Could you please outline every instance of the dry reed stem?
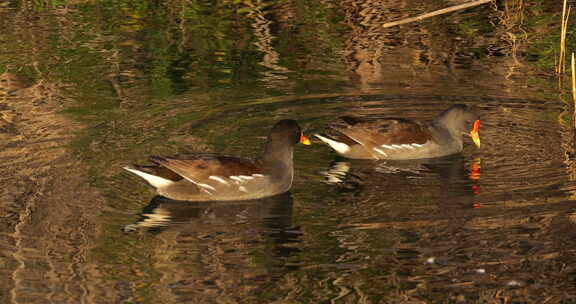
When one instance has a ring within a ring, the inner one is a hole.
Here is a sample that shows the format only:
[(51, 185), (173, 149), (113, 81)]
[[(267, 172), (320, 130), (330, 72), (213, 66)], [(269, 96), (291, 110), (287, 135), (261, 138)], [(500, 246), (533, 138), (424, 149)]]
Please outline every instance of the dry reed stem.
[(576, 80), (575, 61), (575, 56), (573, 52), (571, 55), (571, 63), (572, 81), (572, 86), (573, 100), (575, 103), (576, 105)]
[(574, 104), (574, 110), (573, 119), (574, 127), (576, 130), (576, 67), (574, 53), (572, 53), (571, 56), (571, 63), (572, 83), (572, 96)]
[(566, 52), (565, 48), (567, 28), (568, 24), (568, 20), (570, 12), (570, 7), (567, 8), (567, 0), (564, 0), (563, 5), (561, 24), (560, 50), (557, 69), (557, 73), (561, 75), (565, 70), (565, 62)]
[(476, 6), (490, 2), (494, 0), (477, 0), (458, 5), (446, 8), (429, 13), (424, 14), (414, 17), (404, 19), (397, 21), (389, 22), (382, 25), (383, 28), (386, 28), (404, 24), (422, 20), (428, 18), (439, 15), (471, 7)]

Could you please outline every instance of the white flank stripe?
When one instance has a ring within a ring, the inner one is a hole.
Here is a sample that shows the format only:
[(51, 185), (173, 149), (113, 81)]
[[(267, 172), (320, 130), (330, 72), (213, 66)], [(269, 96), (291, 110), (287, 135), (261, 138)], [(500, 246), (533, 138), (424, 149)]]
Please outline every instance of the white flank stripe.
[(214, 191), (216, 190), (215, 188), (207, 184), (199, 183), (197, 183), (197, 187), (198, 186), (202, 188), (207, 189)]
[(210, 195), (213, 195), (213, 193), (207, 190), (208, 189), (200, 188), (200, 190)]
[(395, 150), (396, 148), (392, 145), (387, 145), (384, 144), (380, 146), (387, 149)]
[(422, 147), (423, 145), (424, 144), (419, 144), (413, 143), (412, 146), (416, 148)]
[(216, 176), (209, 176), (209, 179), (215, 180), (223, 184), (228, 185), (230, 184), (224, 179), (220, 177)]
[(387, 156), (387, 153), (386, 153), (378, 148), (373, 148), (375, 151), (385, 156)]
[(243, 182), (245, 181), (240, 178), (241, 177), (235, 176), (230, 176), (230, 179), (234, 180), (238, 182)]
[(326, 143), (330, 146), (335, 150), (340, 153), (345, 153), (349, 151), (350, 149), (350, 147), (346, 144), (327, 138), (317, 134), (313, 135), (315, 136), (321, 140)]
[(255, 178), (251, 176), (241, 175), (239, 176), (238, 177), (242, 179), (249, 180), (253, 179)]
[(262, 177), (265, 175), (259, 174), (254, 174), (251, 176), (258, 177)]

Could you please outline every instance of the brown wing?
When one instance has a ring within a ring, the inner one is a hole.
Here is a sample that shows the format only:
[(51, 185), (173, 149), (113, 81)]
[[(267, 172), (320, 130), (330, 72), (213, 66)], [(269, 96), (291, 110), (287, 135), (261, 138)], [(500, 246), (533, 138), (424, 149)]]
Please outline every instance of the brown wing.
[(404, 119), (390, 119), (364, 120), (357, 118), (343, 117), (338, 125), (336, 125), (337, 130), (351, 139), (367, 147), (386, 145), (419, 144), (423, 144), (432, 139), (432, 136), (427, 126), (424, 124)]
[(233, 176), (244, 175), (261, 174), (262, 170), (259, 165), (250, 160), (233, 157), (223, 156), (196, 155), (193, 156), (169, 158), (153, 156), (149, 159), (155, 163), (171, 170), (181, 176), (197, 183), (203, 183), (207, 181), (210, 176), (216, 176), (226, 178)]

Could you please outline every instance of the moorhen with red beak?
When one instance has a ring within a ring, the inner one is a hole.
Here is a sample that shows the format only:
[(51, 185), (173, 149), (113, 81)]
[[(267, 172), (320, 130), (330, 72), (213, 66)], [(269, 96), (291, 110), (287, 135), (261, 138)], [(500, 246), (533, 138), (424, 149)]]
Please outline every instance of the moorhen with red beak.
[(236, 157), (205, 154), (188, 155), (176, 157), (167, 157), (151, 156), (150, 160), (154, 165), (146, 166), (134, 165), (123, 168), (142, 178), (155, 188), (158, 194), (173, 200), (192, 201), (221, 201), (258, 199), (286, 192), (291, 188), (293, 177), (293, 148), (297, 143), (310, 144), (309, 138), (305, 137), (296, 121), (292, 120), (281, 120), (275, 124), (271, 130), (261, 159), (256, 161)]
[(463, 148), (463, 135), (469, 135), (475, 144), (480, 147), (479, 129), (480, 123), (478, 116), (472, 108), (462, 104), (455, 104), (440, 114), (430, 123), (419, 122), (405, 119), (365, 119), (347, 116), (342, 117), (331, 126), (331, 131), (336, 131), (334, 136), (330, 136), (316, 134), (315, 136), (327, 144), (343, 157), (354, 159), (375, 159), (398, 160), (408, 160), (441, 157), (461, 152)]

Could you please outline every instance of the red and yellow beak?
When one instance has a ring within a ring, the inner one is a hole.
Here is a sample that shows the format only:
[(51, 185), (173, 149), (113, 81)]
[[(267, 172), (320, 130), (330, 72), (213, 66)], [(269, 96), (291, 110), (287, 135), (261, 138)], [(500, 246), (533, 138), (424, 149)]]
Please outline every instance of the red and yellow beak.
[(311, 142), (309, 138), (303, 135), (305, 134), (301, 133), (300, 140), (299, 142), (305, 145), (311, 145)]
[(473, 141), (476, 145), (478, 147), (480, 147), (480, 139), (479, 134), (480, 120), (476, 120), (474, 123), (472, 131), (469, 134)]

